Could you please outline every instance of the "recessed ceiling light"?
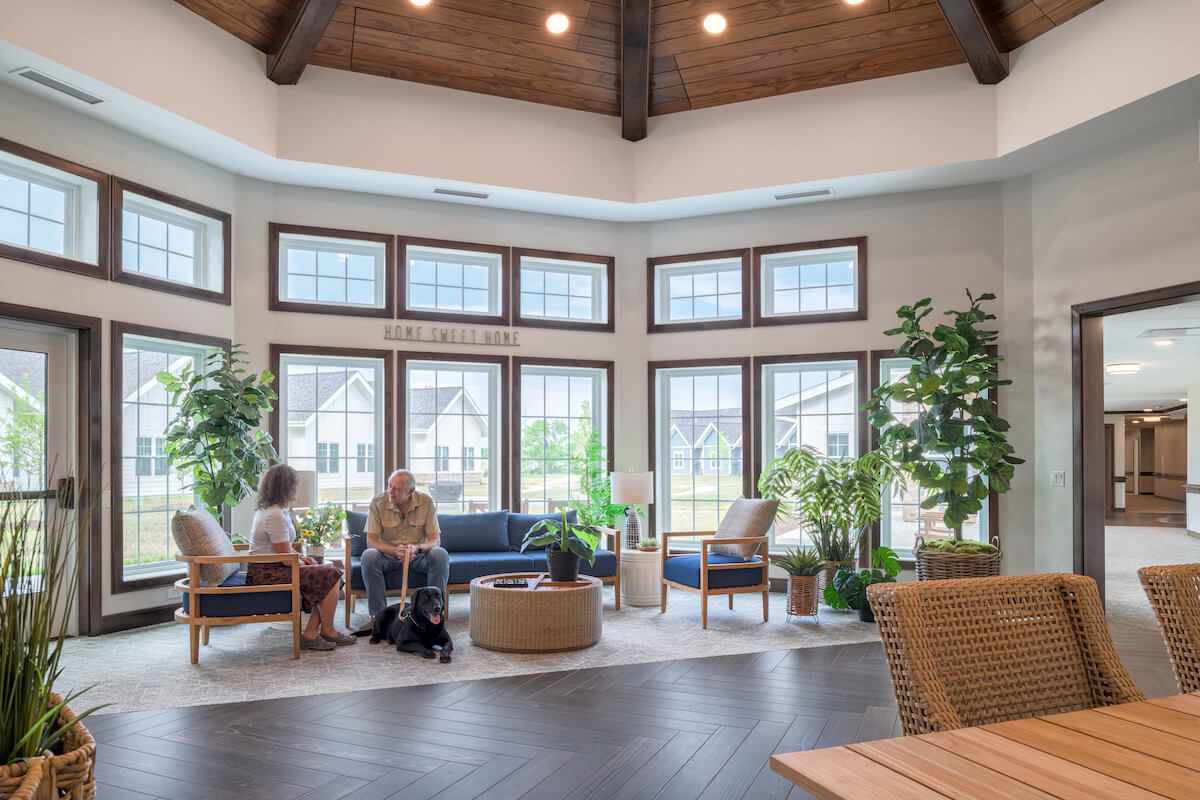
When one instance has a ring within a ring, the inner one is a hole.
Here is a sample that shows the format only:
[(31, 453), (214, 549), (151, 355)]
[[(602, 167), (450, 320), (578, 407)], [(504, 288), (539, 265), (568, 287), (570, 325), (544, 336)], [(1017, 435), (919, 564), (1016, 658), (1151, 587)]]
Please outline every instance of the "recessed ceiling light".
[(1158, 422), (1163, 418), (1160, 416), (1147, 416), (1142, 418), (1144, 422)]
[(556, 34), (560, 34), (566, 31), (569, 25), (568, 17), (562, 13), (554, 13), (548, 17), (546, 25), (550, 32)]
[(1179, 402), (1186, 403), (1188, 402), (1188, 398), (1178, 398)]
[(1141, 364), (1133, 362), (1117, 362), (1104, 365), (1105, 373), (1109, 375), (1117, 375), (1136, 374), (1140, 372)]
[(1130, 421), (1133, 424), (1139, 424), (1140, 420), (1135, 419)]
[(849, 5), (856, 6), (861, 4), (865, 0), (844, 0)]
[(1149, 413), (1153, 411), (1153, 409), (1151, 408), (1147, 408), (1143, 409), (1144, 414), (1145, 413)]
[(702, 23), (705, 30), (711, 34), (718, 34), (724, 31), (727, 25), (726, 20), (723, 15), (716, 13), (710, 13), (704, 17)]
[(1160, 347), (1170, 346), (1174, 344), (1174, 339), (1159, 339), (1154, 341), (1154, 345)]
[(414, 6), (423, 7), (429, 4), (431, 0), (409, 0)]

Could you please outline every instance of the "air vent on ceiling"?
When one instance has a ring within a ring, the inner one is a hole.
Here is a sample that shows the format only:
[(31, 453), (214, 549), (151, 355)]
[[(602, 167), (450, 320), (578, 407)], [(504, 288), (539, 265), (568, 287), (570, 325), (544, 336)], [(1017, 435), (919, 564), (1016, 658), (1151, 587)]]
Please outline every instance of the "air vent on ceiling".
[(1176, 327), (1172, 328), (1166, 328), (1148, 329), (1139, 334), (1137, 338), (1168, 339), (1179, 338), (1187, 336), (1200, 336), (1200, 327)]
[(45, 87), (61, 93), (91, 105), (95, 105), (104, 102), (104, 99), (50, 76), (31, 67), (23, 67), (11, 71), (12, 74), (28, 79)]
[(491, 195), (488, 193), (475, 192), (444, 188), (434, 188), (433, 193), (443, 195), (483, 200), (485, 200)]
[(804, 191), (774, 195), (775, 200), (779, 201), (808, 198), (833, 195), (834, 191), (830, 188), (822, 188), (820, 189)]

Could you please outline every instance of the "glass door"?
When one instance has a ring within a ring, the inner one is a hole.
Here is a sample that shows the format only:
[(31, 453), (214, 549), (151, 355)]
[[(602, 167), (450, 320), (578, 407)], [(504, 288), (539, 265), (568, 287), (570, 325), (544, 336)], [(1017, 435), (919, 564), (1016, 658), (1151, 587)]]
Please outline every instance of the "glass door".
[[(75, 513), (69, 510), (75, 503), (75, 391), (72, 365), (75, 358), (75, 332), (48, 327), (0, 320), (0, 502), (26, 520), (21, 526), (27, 536), (48, 536), (57, 532), (64, 538), (57, 550), (68, 563), (77, 563)], [(18, 585), (4, 587), (4, 591), (39, 591), (42, 566), (34, 562)], [(76, 603), (58, 611), (58, 626), (73, 636), (77, 631)], [(27, 543), (38, 553), (46, 553), (45, 540)], [(56, 519), (73, 523), (68, 531), (54, 524)], [(73, 569), (68, 574), (78, 577)]]

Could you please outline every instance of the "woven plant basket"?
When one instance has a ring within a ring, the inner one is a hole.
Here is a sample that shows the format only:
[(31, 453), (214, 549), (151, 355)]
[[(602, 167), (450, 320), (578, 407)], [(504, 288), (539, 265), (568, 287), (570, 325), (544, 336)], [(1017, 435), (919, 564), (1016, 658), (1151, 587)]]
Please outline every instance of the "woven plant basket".
[(788, 592), (788, 617), (795, 615), (818, 617), (818, 585), (820, 581), (821, 575), (805, 576), (789, 575), (787, 580)]
[[(999, 576), (1002, 552), (990, 554), (942, 553), (923, 549), (924, 539), (918, 535), (914, 547), (917, 577), (919, 581), (985, 577)], [(992, 543), (999, 549), (999, 539), (994, 537)]]
[[(96, 793), (94, 769), (95, 763), (95, 741), (82, 723), (77, 723), (64, 734), (60, 741), (63, 751), (63, 755), (54, 755), (41, 759), (42, 775), (40, 783), (31, 789), (25, 782), (29, 766), (23, 763), (0, 766), (0, 800), (40, 800), (44, 798), (69, 798), (73, 800), (94, 800)], [(74, 719), (76, 715), (65, 705), (59, 715), (58, 724), (62, 725)], [(60, 695), (51, 693), (48, 700), (52, 706), (62, 702)]]
[(824, 603), (824, 589), (832, 585), (833, 579), (840, 565), (845, 565), (851, 568), (855, 567), (855, 562), (851, 560), (845, 561), (825, 561), (825, 570), (819, 577), (818, 584), (816, 589), (820, 602)]

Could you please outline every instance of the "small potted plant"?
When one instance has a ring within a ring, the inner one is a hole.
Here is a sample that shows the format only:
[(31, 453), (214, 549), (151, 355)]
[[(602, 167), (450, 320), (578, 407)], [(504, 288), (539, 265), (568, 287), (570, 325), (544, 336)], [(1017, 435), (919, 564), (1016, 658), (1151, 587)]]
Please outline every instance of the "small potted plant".
[(531, 546), (545, 546), (551, 582), (574, 582), (578, 579), (579, 558), (586, 558), (591, 566), (595, 561), (594, 552), (599, 540), (600, 532), (596, 526), (567, 523), (565, 508), (561, 520), (543, 519), (534, 524), (522, 540), (521, 553)]
[(817, 617), (818, 612), (818, 579), (825, 567), (824, 561), (814, 548), (794, 548), (786, 550), (783, 558), (776, 563), (788, 573), (788, 616), (797, 615)]
[(867, 587), (876, 583), (894, 582), (900, 571), (900, 561), (894, 550), (882, 545), (872, 551), (872, 568), (857, 572), (845, 566), (840, 567), (834, 578), (831, 586), (826, 587), (824, 592), (826, 601), (833, 609), (858, 609), (860, 620), (874, 623), (875, 619), (867, 597)]
[(345, 510), (329, 501), (317, 507), (309, 508), (296, 522), (297, 538), (304, 543), (307, 555), (316, 557), (324, 555), (324, 547), (341, 539), (342, 524), (346, 517)]
[(659, 550), (659, 543), (657, 539), (653, 537), (648, 537), (640, 540), (639, 549), (642, 551), (655, 551)]

